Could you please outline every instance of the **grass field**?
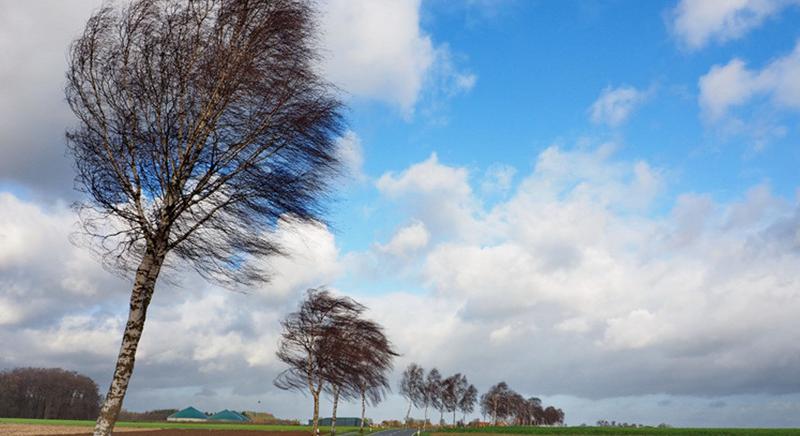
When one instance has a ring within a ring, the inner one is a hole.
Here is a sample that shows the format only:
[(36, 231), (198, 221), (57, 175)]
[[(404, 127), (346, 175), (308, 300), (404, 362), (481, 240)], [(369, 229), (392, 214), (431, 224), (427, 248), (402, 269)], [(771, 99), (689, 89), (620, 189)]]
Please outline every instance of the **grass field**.
[[(311, 432), (311, 426), (272, 425), (260, 424), (218, 423), (205, 423), (207, 422), (193, 423), (163, 422), (118, 422), (117, 426), (121, 427), (142, 428), (181, 429), (235, 430), (289, 431), (306, 431)], [(10, 424), (47, 425), (72, 426), (94, 426), (94, 420), (55, 420), (33, 419), (11, 418), (0, 418), (0, 425), (5, 423)], [(352, 431), (358, 431), (358, 427), (347, 427), (337, 426), (337, 433), (341, 434)], [(323, 434), (329, 432), (329, 427), (320, 427), (320, 433)]]
[(481, 436), (518, 434), (523, 435), (551, 435), (574, 436), (593, 435), (612, 436), (616, 435), (625, 436), (741, 436), (749, 435), (762, 436), (800, 436), (800, 429), (713, 428), (624, 428), (602, 427), (486, 427), (470, 429), (448, 429), (441, 432), (430, 434), (434, 436), (454, 436), (458, 435), (475, 436), (478, 432)]

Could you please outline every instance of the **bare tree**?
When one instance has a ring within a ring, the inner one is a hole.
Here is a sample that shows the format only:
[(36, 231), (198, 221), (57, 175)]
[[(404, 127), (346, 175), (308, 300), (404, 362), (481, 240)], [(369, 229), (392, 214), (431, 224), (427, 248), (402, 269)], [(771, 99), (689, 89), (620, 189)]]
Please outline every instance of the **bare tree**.
[(336, 330), (337, 335), (331, 338), (332, 348), (334, 355), (330, 364), (325, 367), (324, 374), (334, 398), (334, 405), (331, 431), (335, 434), (335, 419), (339, 396), (342, 395), (348, 399), (360, 397), (362, 405), (362, 416), (361, 427), (362, 431), (365, 418), (366, 404), (377, 405), (385, 396), (389, 390), (388, 373), (392, 369), (393, 360), (397, 355), (379, 323), (361, 318), (365, 307), (361, 306), (356, 317), (344, 320), (345, 324)]
[[(425, 423), (427, 423), (427, 410), (429, 405), (436, 410), (441, 410), (442, 406), (442, 378), (440, 373), (437, 368), (432, 368), (426, 376), (425, 391), (427, 396), (427, 400), (425, 408)], [(424, 423), (423, 428), (426, 427)]]
[(412, 406), (421, 404), (423, 392), (422, 391), (424, 383), (424, 369), (415, 363), (410, 363), (403, 373), (400, 382), (400, 393), (408, 402), (408, 407), (404, 422), (408, 423)]
[(486, 393), (481, 396), (480, 404), (483, 413), (491, 416), (493, 425), (497, 425), (499, 419), (504, 419), (512, 414), (510, 398), (514, 393), (505, 382), (501, 382), (491, 387)]
[(307, 293), (307, 297), (300, 305), (299, 310), (290, 314), (282, 321), (282, 334), (277, 357), (290, 367), (280, 373), (274, 383), (278, 388), (310, 393), (313, 400), (313, 434), (317, 434), (319, 413), (319, 397), (326, 384), (341, 385), (347, 374), (337, 363), (337, 353), (341, 352), (342, 337), (346, 335), (345, 330), (356, 320), (365, 307), (349, 298), (332, 296), (327, 290), (310, 289)]
[(459, 402), (468, 388), (469, 384), (466, 377), (459, 373), (457, 373), (443, 380), (442, 385), (442, 409), (453, 414), (453, 426), (456, 426), (456, 411), (458, 410)]
[(0, 371), (0, 416), (12, 418), (67, 419), (90, 419), (96, 416), (99, 409), (99, 393), (96, 383), (84, 375), (58, 368), (17, 368), (12, 370)]
[(88, 20), (84, 32), (71, 46), (65, 98), (79, 121), (67, 134), (68, 146), (75, 161), (77, 187), (87, 195), (87, 201), (78, 206), (85, 231), (107, 266), (133, 279), (129, 314), (112, 381), (96, 423), (95, 435), (109, 435), (117, 419), (134, 366), (136, 352), (157, 279), (164, 266), (189, 265), (203, 277), (231, 286), (267, 281), (266, 264), (257, 258), (286, 253), (269, 235), (278, 221), (319, 222), (323, 197), (338, 166), (335, 144), (343, 129), (340, 102), (316, 72), (315, 28), (311, 3), (301, 0), (134, 0), (119, 7), (105, 5)]
[(475, 403), (477, 402), (477, 396), (478, 392), (476, 387), (470, 383), (461, 397), (458, 402), (458, 408), (463, 414), (463, 420), (466, 424), (466, 415), (472, 413), (474, 410)]

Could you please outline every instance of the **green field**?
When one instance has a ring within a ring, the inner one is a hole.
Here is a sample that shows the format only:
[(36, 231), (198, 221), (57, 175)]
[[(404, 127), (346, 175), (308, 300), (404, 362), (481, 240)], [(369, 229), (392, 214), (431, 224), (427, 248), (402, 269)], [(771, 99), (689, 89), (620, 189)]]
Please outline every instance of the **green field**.
[[(223, 430), (252, 430), (275, 431), (306, 431), (311, 432), (311, 426), (274, 425), (258, 424), (220, 423), (205, 423), (207, 422), (193, 423), (163, 422), (119, 422), (115, 425), (122, 427), (145, 428), (164, 428)], [(12, 418), (0, 418), (0, 424), (6, 423), (11, 424), (52, 425), (75, 426), (94, 426), (95, 421), (91, 420), (54, 420), (34, 419)], [(358, 427), (347, 427), (337, 426), (337, 433), (343, 433), (353, 431), (358, 431)], [(329, 427), (320, 427), (320, 433), (323, 434), (329, 432)]]
[(741, 436), (749, 435), (764, 436), (800, 436), (800, 429), (773, 429), (739, 428), (625, 428), (603, 427), (485, 427), (479, 428), (444, 429), (434, 434), (439, 434), (443, 436), (454, 436), (458, 434), (472, 436), (477, 433), (486, 435), (490, 434), (503, 435), (515, 434), (524, 435), (555, 435), (572, 436), (595, 435), (611, 436), (615, 435), (628, 436), (640, 435), (645, 436)]

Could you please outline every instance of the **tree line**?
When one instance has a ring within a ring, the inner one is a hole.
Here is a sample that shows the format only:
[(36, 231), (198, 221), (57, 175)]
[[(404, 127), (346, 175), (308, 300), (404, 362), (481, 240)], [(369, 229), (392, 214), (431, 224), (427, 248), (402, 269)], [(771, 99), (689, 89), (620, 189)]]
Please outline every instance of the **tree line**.
[(100, 397), (97, 384), (90, 378), (79, 373), (58, 368), (17, 368), (0, 372), (0, 416), (14, 418), (51, 419), (90, 419), (95, 418), (99, 410)]
[(544, 407), (540, 399), (535, 397), (526, 398), (512, 389), (504, 382), (500, 382), (492, 387), (480, 397), (481, 413), (485, 416), (490, 416), (494, 426), (500, 423), (515, 425), (563, 425), (565, 415), (562, 409), (551, 406)]
[(280, 343), (276, 355), (289, 366), (275, 378), (274, 383), (278, 388), (310, 393), (313, 402), (312, 433), (317, 435), (319, 426), (319, 400), (323, 393), (332, 396), (333, 403), (331, 433), (335, 433), (337, 408), (340, 400), (361, 399), (361, 429), (363, 429), (367, 404), (376, 405), (381, 402), (390, 390), (388, 375), (392, 368), (393, 359), (398, 355), (379, 324), (363, 317), (366, 307), (351, 298), (336, 296), (324, 289), (309, 289), (305, 299), (300, 304), (298, 310), (289, 314), (281, 323), (282, 331)]
[(461, 411), (465, 421), (467, 413), (472, 413), (477, 399), (477, 390), (474, 385), (469, 383), (466, 376), (459, 372), (443, 379), (438, 369), (433, 368), (426, 375), (424, 369), (415, 363), (411, 363), (404, 371), (399, 383), (400, 394), (409, 402), (405, 418), (406, 423), (410, 422), (410, 414), (412, 406), (424, 410), (423, 429), (428, 423), (428, 410), (432, 408), (440, 413), (439, 423), (444, 425), (444, 413), (452, 413), (452, 424), (456, 426), (456, 413)]
[[(468, 383), (467, 377), (459, 372), (444, 379), (435, 367), (426, 374), (424, 369), (415, 363), (411, 363), (404, 371), (399, 383), (400, 394), (409, 402), (405, 418), (406, 423), (412, 422), (410, 415), (412, 406), (424, 410), (422, 425), (424, 430), (428, 422), (428, 409), (432, 408), (440, 412), (439, 424), (444, 425), (444, 413), (453, 413), (452, 424), (457, 426), (456, 411), (463, 413), (462, 425), (466, 423), (466, 415), (473, 412), (478, 398), (478, 392), (474, 385)], [(490, 416), (492, 425), (504, 424), (519, 425), (559, 425), (564, 423), (564, 411), (551, 406), (544, 407), (539, 398), (526, 398), (508, 387), (505, 382), (500, 382), (492, 387), (480, 397), (481, 414)]]

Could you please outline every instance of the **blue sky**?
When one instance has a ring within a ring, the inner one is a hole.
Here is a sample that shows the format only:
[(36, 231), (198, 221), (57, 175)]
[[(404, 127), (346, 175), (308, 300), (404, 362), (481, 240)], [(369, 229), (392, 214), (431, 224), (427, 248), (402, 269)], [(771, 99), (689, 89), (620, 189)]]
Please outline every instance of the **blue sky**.
[[(793, 0), (698, 1), (376, 1), (334, 0), (320, 2), (321, 72), (341, 89), (350, 129), (338, 144), (350, 175), (337, 182), (327, 225), (296, 227), (283, 222), (270, 235), (292, 251), (292, 257), (267, 260), (276, 275), (272, 283), (243, 295), (206, 283), (188, 271), (158, 285), (126, 406), (134, 410), (194, 405), (204, 410), (264, 408), (280, 416), (306, 419), (310, 404), (301, 394), (279, 392), (270, 381), (283, 368), (274, 356), (279, 319), (294, 307), (306, 288), (323, 284), (366, 303), (401, 352), (394, 378), (409, 361), (450, 374), (463, 371), (481, 392), (502, 379), (521, 392), (565, 409), (569, 424), (592, 423), (600, 419), (686, 426), (800, 426), (800, 269), (800, 171), (800, 3)], [(66, 47), (99, 2), (0, 2), (0, 148), (0, 344), (0, 366), (61, 366), (91, 375), (105, 390), (124, 322), (129, 283), (104, 271), (86, 249), (69, 243), (77, 219), (67, 204), (80, 198), (72, 188), (72, 169), (63, 145), (63, 131), (72, 121), (62, 91)], [(395, 395), (368, 414), (380, 419), (397, 417), (403, 400)], [(344, 404), (342, 414), (358, 414), (358, 404)]]
[[(493, 164), (511, 165), (520, 173), (530, 171), (539, 152), (556, 143), (568, 149), (582, 143), (615, 142), (618, 148), (615, 156), (621, 159), (644, 159), (668, 173), (669, 184), (653, 213), (663, 212), (680, 192), (703, 192), (721, 200), (733, 200), (754, 184), (769, 183), (775, 193), (792, 199), (797, 187), (798, 140), (795, 114), (778, 111), (757, 100), (739, 110), (744, 113), (764, 110), (787, 129), (780, 137), (768, 139), (762, 149), (751, 135), (720, 132), (720, 127), (703, 121), (698, 99), (698, 80), (712, 67), (740, 57), (755, 69), (792, 52), (800, 35), (796, 30), (800, 10), (790, 7), (765, 20), (765, 24), (732, 42), (710, 42), (701, 49), (686, 49), (670, 28), (671, 4), (648, 2), (631, 7), (629, 2), (492, 2), (456, 7), (446, 2), (424, 3), (421, 11), (423, 27), (435, 41), (446, 41), (460, 67), (476, 75), (475, 88), (434, 108), (434, 117), (425, 116), (430, 97), (423, 92), (413, 117), (399, 116), (397, 107), (358, 99), (352, 103), (351, 127), (360, 135), (365, 156), (364, 173), (376, 178), (388, 170), (399, 170), (436, 152), (442, 162), (470, 168), (477, 176)], [(334, 219), (346, 247), (363, 248), (383, 226), (380, 219), (365, 221), (360, 208), (377, 200), (374, 188), (367, 185), (348, 190)], [(621, 125), (612, 127), (590, 120), (590, 108), (604, 89), (628, 86), (647, 95)], [(344, 231), (351, 223), (359, 232)]]

